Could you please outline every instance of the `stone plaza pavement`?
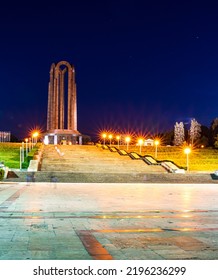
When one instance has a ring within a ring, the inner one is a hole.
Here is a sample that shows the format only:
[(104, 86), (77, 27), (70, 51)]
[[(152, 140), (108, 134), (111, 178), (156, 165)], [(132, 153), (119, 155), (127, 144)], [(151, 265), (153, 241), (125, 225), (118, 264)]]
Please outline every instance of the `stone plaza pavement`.
[(133, 259), (150, 260), (171, 260), (198, 259), (202, 260), (211, 259), (218, 259), (218, 184), (151, 184), (73, 183), (20, 183), (0, 183), (0, 260), (50, 259), (65, 260), (105, 260), (115, 259), (129, 260)]

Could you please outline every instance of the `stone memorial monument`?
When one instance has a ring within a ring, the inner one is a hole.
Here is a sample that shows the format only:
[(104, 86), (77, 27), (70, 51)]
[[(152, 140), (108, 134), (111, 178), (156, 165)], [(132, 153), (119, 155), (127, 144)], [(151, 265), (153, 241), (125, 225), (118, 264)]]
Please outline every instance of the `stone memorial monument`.
[(76, 94), (75, 71), (74, 66), (69, 64), (67, 61), (61, 61), (56, 64), (52, 63), (50, 70), (50, 79), (48, 89), (48, 99), (47, 122), (47, 130), (44, 136), (44, 144), (75, 144), (77, 143), (82, 144), (82, 135), (78, 132), (77, 127), (77, 98)]

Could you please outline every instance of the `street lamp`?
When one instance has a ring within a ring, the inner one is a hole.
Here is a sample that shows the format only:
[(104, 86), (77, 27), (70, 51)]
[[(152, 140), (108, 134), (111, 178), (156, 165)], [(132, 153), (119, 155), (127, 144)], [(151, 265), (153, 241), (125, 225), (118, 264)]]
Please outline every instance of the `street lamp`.
[(191, 152), (191, 148), (190, 147), (186, 147), (184, 150), (184, 152), (186, 155), (186, 161), (187, 171), (189, 171), (189, 155)]
[(33, 141), (32, 143), (33, 138), (31, 136), (29, 139), (29, 150), (30, 152), (33, 147)]
[(28, 154), (28, 138), (25, 138), (26, 146), (26, 158)]
[(37, 142), (37, 138), (39, 134), (37, 131), (32, 134), (32, 138), (35, 138), (35, 145)]
[(22, 162), (24, 162), (24, 142), (22, 142)]
[(111, 134), (108, 136), (110, 140), (110, 147), (111, 145), (111, 140), (113, 137)]
[(106, 133), (103, 133), (102, 135), (104, 142), (104, 146), (105, 144), (105, 138), (107, 137)]
[(142, 140), (144, 139), (138, 139), (138, 143), (140, 148), (140, 155), (141, 153), (141, 148), (144, 141)]
[(128, 135), (125, 139), (125, 140), (127, 144), (127, 150), (128, 152), (129, 143), (131, 139)]
[(118, 149), (119, 149), (120, 137), (121, 136), (116, 136), (117, 141), (118, 145)]
[(20, 170), (22, 170), (22, 147), (20, 147)]
[(159, 140), (155, 140), (154, 142), (155, 146), (155, 157), (157, 160), (157, 148), (160, 143), (160, 141)]

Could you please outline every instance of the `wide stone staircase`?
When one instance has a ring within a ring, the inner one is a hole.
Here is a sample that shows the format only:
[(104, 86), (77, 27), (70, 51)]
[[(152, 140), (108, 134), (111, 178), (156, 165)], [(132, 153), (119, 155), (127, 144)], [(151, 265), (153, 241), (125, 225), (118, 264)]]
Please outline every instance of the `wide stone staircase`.
[[(34, 173), (36, 183), (37, 182), (44, 182), (85, 183), (179, 183), (217, 183), (217, 178), (212, 178), (210, 174), (206, 174), (190, 173), (182, 174), (168, 173), (165, 168), (160, 165), (148, 165), (141, 159), (131, 159), (131, 157), (127, 155), (121, 155), (117, 152), (112, 152), (101, 147), (85, 145), (71, 145), (73, 146), (61, 145), (57, 147), (53, 145), (43, 146), (42, 152), (43, 151), (40, 171)], [(3, 181), (25, 182), (32, 173), (25, 170), (12, 170), (13, 175)]]
[(160, 166), (150, 166), (141, 160), (134, 160), (127, 156), (122, 156), (115, 152), (111, 152), (95, 146), (82, 145), (60, 146), (56, 149), (53, 145), (49, 145), (44, 147), (43, 158), (41, 167), (41, 171), (59, 171), (63, 172), (86, 173), (125, 173), (133, 173), (160, 172), (167, 172)]
[[(127, 156), (122, 156), (116, 152), (109, 151), (96, 146), (82, 145), (61, 145), (57, 147), (53, 145), (44, 146), (41, 166), (40, 170), (35, 175), (37, 182), (49, 182), (55, 179), (58, 182), (79, 182), (104, 183), (106, 182), (111, 183), (120, 182), (124, 183), (143, 182), (147, 179), (147, 175), (151, 176), (151, 174), (166, 174), (167, 172), (162, 166), (150, 166), (141, 160), (134, 160)], [(19, 177), (24, 179), (25, 174), (20, 172)]]

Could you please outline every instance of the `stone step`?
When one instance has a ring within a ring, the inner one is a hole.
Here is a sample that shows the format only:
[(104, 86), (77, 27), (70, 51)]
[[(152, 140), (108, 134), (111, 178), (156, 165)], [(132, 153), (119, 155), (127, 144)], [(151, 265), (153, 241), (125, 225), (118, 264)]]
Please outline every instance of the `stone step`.
[(95, 169), (91, 168), (81, 169), (74, 167), (75, 168), (69, 167), (59, 168), (59, 169), (54, 166), (53, 168), (44, 169), (43, 171), (55, 171), (68, 172), (72, 172), (72, 168), (74, 173), (82, 173), (80, 172), (87, 173), (123, 173), (127, 174), (132, 172), (136, 173), (145, 173), (143, 174), (150, 173), (155, 173), (153, 172), (159, 173), (163, 173), (161, 169), (150, 169), (149, 171), (147, 170), (135, 169), (131, 169), (121, 170), (119, 169), (115, 170), (111, 168), (103, 169)]
[[(35, 182), (51, 182), (51, 177), (56, 179), (58, 183), (110, 183), (163, 183), (178, 183), (178, 181), (181, 183), (198, 183), (217, 184), (218, 179), (212, 178), (211, 174), (199, 174), (195, 173), (191, 174), (187, 173), (187, 174), (161, 173), (119, 173), (121, 174), (113, 173), (85, 173), (63, 172), (47, 172), (39, 171), (35, 173)], [(13, 178), (5, 179), (2, 181), (13, 182), (26, 182), (26, 176), (28, 173), (24, 171), (15, 171), (17, 178), (13, 177)], [(53, 182), (54, 186), (55, 184), (54, 180)]]
[(69, 171), (77, 173), (109, 173), (128, 173), (135, 172), (133, 173), (154, 172), (159, 172), (166, 173), (163, 167), (159, 166), (151, 166), (147, 165), (144, 161), (140, 160), (133, 160), (128, 156), (122, 156), (115, 152), (111, 152), (108, 150), (104, 150), (95, 146), (76, 145), (68, 146), (59, 146), (57, 151), (54, 146), (50, 145), (44, 147), (43, 158), (41, 167), (41, 171), (65, 171), (69, 172)]

